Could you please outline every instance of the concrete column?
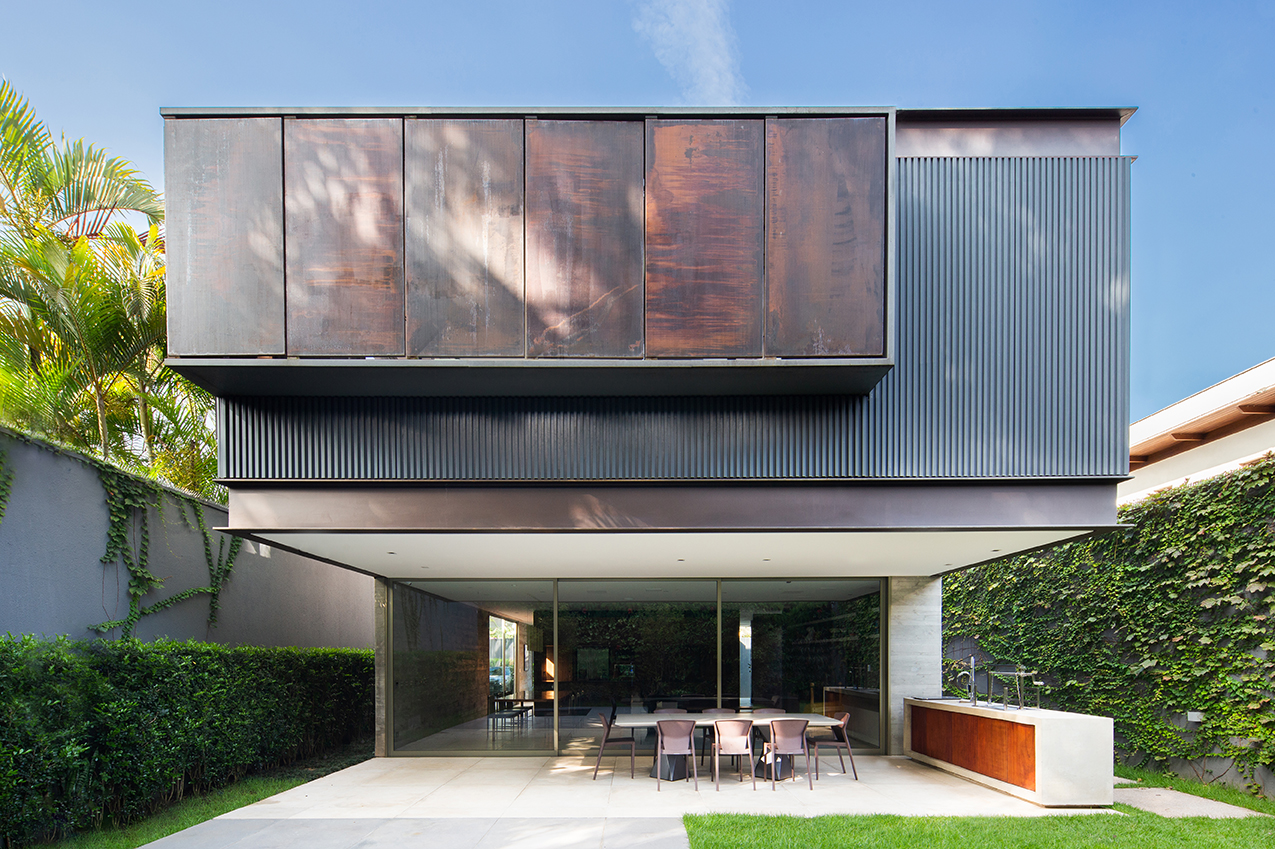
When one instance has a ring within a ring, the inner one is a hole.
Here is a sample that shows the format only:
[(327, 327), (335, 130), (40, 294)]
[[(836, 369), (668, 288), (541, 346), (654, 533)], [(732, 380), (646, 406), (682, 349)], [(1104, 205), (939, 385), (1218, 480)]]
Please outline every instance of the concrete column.
[(888, 754), (902, 754), (904, 722), (903, 700), (908, 697), (935, 697), (941, 695), (942, 623), (942, 578), (889, 577), (888, 582), (886, 696), (888, 708)]
[(386, 579), (376, 578), (374, 585), (374, 642), (375, 722), (374, 755), (378, 757), (388, 757), (390, 728), (388, 699), (390, 666), (389, 647), (389, 620), (388, 599), (389, 587)]

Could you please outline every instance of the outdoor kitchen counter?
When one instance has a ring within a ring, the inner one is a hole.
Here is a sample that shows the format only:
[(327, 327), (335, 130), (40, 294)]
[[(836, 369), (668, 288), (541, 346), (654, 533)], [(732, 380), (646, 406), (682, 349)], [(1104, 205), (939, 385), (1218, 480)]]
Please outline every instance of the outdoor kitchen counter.
[(904, 753), (914, 759), (1045, 807), (1111, 806), (1113, 799), (1113, 723), (1111, 718), (1033, 708), (1004, 710), (999, 706), (943, 699), (905, 699)]

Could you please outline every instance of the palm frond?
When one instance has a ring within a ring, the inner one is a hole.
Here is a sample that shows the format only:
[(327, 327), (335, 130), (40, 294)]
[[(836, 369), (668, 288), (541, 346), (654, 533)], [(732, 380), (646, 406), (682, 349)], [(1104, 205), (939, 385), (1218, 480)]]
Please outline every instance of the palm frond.
[(125, 159), (109, 156), (105, 151), (78, 140), (51, 149), (45, 167), (34, 177), (38, 190), (48, 201), (43, 224), (70, 239), (101, 236), (116, 214), (126, 211), (142, 213), (154, 224), (163, 220), (163, 200), (151, 185)]
[(12, 86), (7, 80), (0, 80), (0, 221), (10, 228), (25, 229), (29, 212), (27, 200), (33, 193), (30, 163), (43, 159), (53, 144), (46, 126), (38, 120), (33, 108)]

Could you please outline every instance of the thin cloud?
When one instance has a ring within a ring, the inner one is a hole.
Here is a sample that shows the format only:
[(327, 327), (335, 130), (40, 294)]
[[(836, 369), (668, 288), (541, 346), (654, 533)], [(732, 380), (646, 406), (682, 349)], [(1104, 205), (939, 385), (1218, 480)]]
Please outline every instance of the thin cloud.
[(696, 105), (737, 105), (746, 97), (747, 87), (740, 73), (736, 37), (730, 22), (728, 0), (640, 0), (633, 22), (634, 30), (649, 42), (658, 60), (682, 89), (684, 101)]

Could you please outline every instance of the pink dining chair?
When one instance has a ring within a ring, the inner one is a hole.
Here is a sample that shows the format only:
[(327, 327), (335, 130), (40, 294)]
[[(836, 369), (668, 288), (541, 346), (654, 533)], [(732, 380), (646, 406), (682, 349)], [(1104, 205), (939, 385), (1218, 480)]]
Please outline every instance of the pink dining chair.
[[(710, 748), (712, 739), (715, 732), (713, 726), (707, 726), (700, 729), (702, 733), (700, 748), (700, 759), (702, 763), (706, 754), (706, 750)], [(734, 715), (736, 711), (726, 708), (706, 708), (701, 712), (706, 715)]]
[(696, 724), (694, 720), (661, 720), (656, 723), (657, 727), (657, 738), (656, 761), (657, 792), (659, 791), (662, 772), (662, 757), (670, 755), (683, 755), (687, 757), (695, 778), (695, 789), (698, 790), (698, 776), (693, 737)]
[(720, 791), (720, 755), (736, 756), (739, 765), (737, 769), (739, 780), (742, 781), (742, 763), (748, 763), (754, 791), (756, 787), (752, 740), (752, 721), (747, 719), (738, 719), (726, 720), (714, 721), (713, 758), (713, 771), (716, 789)]
[(613, 726), (610, 718), (604, 712), (601, 716), (603, 724), (603, 733), (593, 776), (593, 780), (596, 780), (598, 772), (605, 749), (609, 746), (618, 747), (628, 747), (631, 759), (631, 779), (635, 777), (636, 742), (632, 737), (614, 738), (609, 737)]
[(813, 749), (815, 757), (815, 778), (819, 780), (819, 750), (820, 746), (832, 747), (836, 750), (840, 761), (843, 775), (845, 768), (845, 761), (841, 754), (843, 748), (850, 759), (851, 768), (856, 781), (857, 779), (857, 769), (854, 761), (852, 748), (849, 742), (847, 728), (850, 715), (846, 712), (838, 712), (832, 717), (841, 723), (831, 728), (834, 738), (807, 736), (807, 746)]
[[(779, 757), (786, 755), (792, 757), (799, 755), (805, 755), (808, 782), (813, 792), (813, 775), (810, 769), (809, 752), (806, 737), (808, 721), (804, 719), (775, 719), (770, 724), (770, 739), (765, 745), (764, 752), (770, 755), (772, 790), (776, 789), (776, 776), (780, 769)], [(795, 760), (793, 774), (795, 780)]]

